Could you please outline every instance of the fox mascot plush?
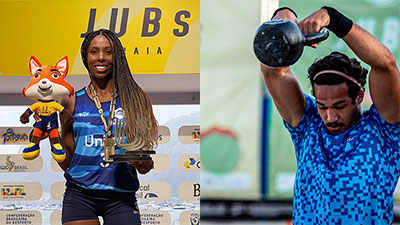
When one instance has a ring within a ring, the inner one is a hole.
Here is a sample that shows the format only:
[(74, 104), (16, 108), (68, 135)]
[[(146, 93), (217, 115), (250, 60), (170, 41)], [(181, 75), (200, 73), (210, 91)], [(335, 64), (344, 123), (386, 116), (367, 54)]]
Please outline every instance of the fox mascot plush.
[(20, 121), (25, 124), (29, 122), (29, 118), (32, 113), (37, 111), (41, 121), (35, 123), (33, 133), (28, 146), (24, 148), (22, 155), (25, 160), (32, 160), (39, 156), (40, 151), (39, 144), (42, 139), (49, 137), (51, 146), (51, 153), (54, 159), (58, 162), (63, 162), (66, 156), (65, 151), (59, 142), (58, 125), (58, 120), (57, 111), (61, 112), (65, 121), (71, 123), (73, 120), (72, 114), (68, 110), (58, 103), (55, 100), (61, 97), (72, 95), (74, 91), (73, 87), (64, 80), (68, 71), (68, 60), (67, 56), (58, 61), (55, 66), (46, 65), (42, 66), (40, 62), (33, 56), (31, 56), (29, 65), (31, 77), (31, 80), (27, 87), (23, 87), (22, 94), (24, 98), (26, 96), (37, 101), (26, 110), (20, 117)]

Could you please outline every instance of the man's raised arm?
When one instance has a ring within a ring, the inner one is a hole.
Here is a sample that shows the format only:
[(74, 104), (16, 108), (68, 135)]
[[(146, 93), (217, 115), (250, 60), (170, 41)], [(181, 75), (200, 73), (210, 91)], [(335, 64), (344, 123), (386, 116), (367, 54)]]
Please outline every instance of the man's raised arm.
[(349, 19), (336, 10), (330, 7), (324, 7), (318, 10), (300, 22), (299, 25), (302, 29), (303, 33), (311, 33), (316, 31), (323, 27), (327, 27), (340, 38), (342, 38), (357, 56), (364, 62), (371, 66), (369, 78), (369, 84), (371, 97), (376, 108), (381, 117), (386, 121), (392, 124), (400, 124), (400, 77), (398, 68), (394, 57), (388, 48), (387, 48), (368, 32), (359, 26), (355, 24)]
[(389, 50), (369, 33), (358, 25), (354, 24), (351, 30), (343, 39), (347, 44), (360, 59), (372, 67), (369, 76), (369, 87), (372, 100), (378, 112), (383, 119), (388, 122), (396, 125), (400, 124), (400, 82), (399, 71), (394, 57)]
[[(294, 75), (289, 67), (275, 68), (271, 68), (261, 64), (261, 69), (264, 79), (264, 81), (278, 111), (282, 117), (290, 126), (295, 127), (298, 125), (304, 113), (305, 109), (305, 98), (303, 93)], [(272, 19), (288, 19), (296, 23), (297, 23), (297, 19), (295, 14), (291, 11), (287, 9), (283, 9), (278, 11)]]

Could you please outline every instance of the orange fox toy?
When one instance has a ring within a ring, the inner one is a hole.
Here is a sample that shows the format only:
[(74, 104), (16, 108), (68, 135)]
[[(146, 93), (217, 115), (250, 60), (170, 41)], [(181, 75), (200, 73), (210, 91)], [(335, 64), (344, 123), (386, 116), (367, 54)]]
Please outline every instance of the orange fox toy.
[(60, 111), (66, 121), (72, 122), (73, 118), (72, 114), (65, 108), (54, 100), (58, 98), (72, 95), (74, 91), (73, 87), (64, 81), (68, 71), (68, 60), (67, 56), (58, 61), (55, 66), (43, 65), (33, 56), (31, 56), (29, 65), (31, 77), (31, 81), (22, 91), (22, 95), (38, 101), (32, 105), (21, 115), (20, 120), (24, 124), (29, 122), (29, 116), (36, 110), (39, 112), (41, 121), (35, 123), (32, 137), (28, 146), (23, 150), (22, 157), (27, 160), (32, 160), (39, 156), (40, 150), (39, 146), (40, 140), (49, 136), (51, 147), (51, 153), (54, 159), (58, 162), (63, 162), (66, 156), (65, 151), (59, 142), (58, 127), (58, 122), (57, 111)]

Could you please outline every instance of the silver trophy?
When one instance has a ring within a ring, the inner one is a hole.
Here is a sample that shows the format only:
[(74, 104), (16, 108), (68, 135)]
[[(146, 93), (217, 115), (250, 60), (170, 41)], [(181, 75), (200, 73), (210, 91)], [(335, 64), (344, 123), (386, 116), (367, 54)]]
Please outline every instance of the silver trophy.
[[(112, 162), (135, 161), (148, 161), (153, 159), (148, 155), (157, 153), (153, 150), (142, 150), (145, 146), (145, 142), (144, 137), (140, 135), (136, 135), (134, 141), (130, 143), (125, 143), (126, 131), (127, 129), (126, 122), (117, 118), (116, 117), (115, 132), (115, 137), (113, 140), (112, 133), (111, 129), (107, 134), (104, 143), (105, 151), (104, 162)], [(125, 150), (125, 154), (115, 154), (115, 147), (116, 146)]]

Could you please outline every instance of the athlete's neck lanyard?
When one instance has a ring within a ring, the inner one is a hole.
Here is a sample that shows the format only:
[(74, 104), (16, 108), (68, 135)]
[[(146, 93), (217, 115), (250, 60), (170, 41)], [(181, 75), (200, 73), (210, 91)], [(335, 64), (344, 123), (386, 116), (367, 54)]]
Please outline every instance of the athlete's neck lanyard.
[(94, 87), (93, 86), (91, 82), (88, 86), (95, 104), (100, 116), (104, 126), (105, 132), (107, 138), (112, 138), (112, 130), (114, 115), (116, 102), (116, 98), (117, 94), (116, 95), (115, 90), (113, 90), (111, 102), (110, 107), (110, 113), (108, 127), (107, 125), (101, 105), (100, 101)]

